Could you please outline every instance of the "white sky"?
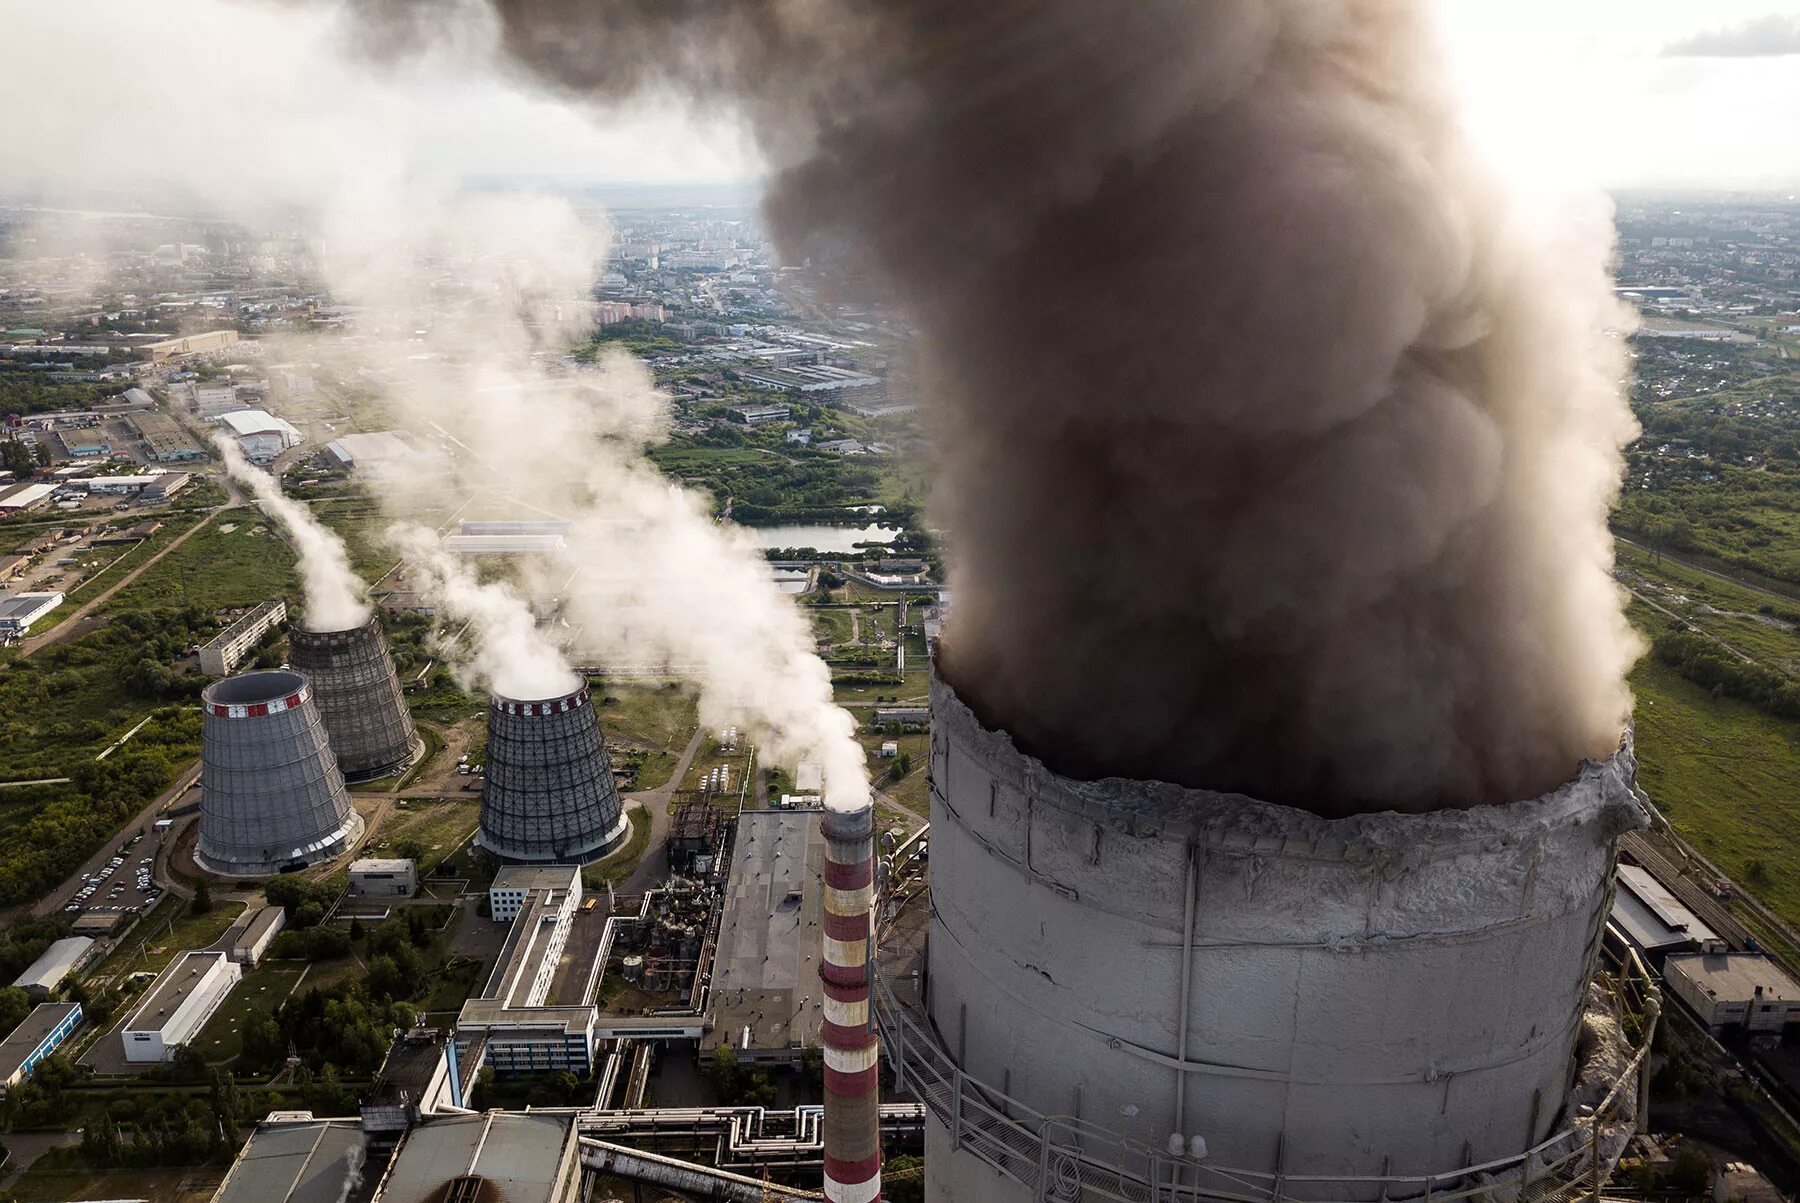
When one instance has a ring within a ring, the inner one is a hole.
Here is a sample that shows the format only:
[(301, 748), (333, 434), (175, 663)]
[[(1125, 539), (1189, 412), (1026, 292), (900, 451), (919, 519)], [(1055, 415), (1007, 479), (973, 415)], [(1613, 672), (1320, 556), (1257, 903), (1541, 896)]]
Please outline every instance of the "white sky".
[[(696, 118), (671, 102), (649, 101), (601, 120), (472, 70), (455, 55), (401, 69), (336, 71), (337, 48), (315, 17), (272, 6), (211, 0), (0, 0), (0, 110), (12, 114), (14, 153), (0, 157), (0, 188), (38, 162), (55, 162), (64, 183), (90, 179), (79, 160), (92, 160), (102, 180), (157, 169), (175, 146), (226, 172), (232, 155), (215, 137), (264, 107), (287, 116), (298, 106), (325, 110), (311, 125), (327, 141), (349, 112), (363, 146), (348, 148), (445, 174), (539, 175), (594, 182), (730, 182), (755, 178), (759, 163), (727, 111)], [(1777, 13), (1800, 24), (1800, 0), (1436, 0), (1476, 132), (1514, 169), (1569, 185), (1800, 188), (1800, 56), (1669, 57), (1662, 50), (1684, 38)]]

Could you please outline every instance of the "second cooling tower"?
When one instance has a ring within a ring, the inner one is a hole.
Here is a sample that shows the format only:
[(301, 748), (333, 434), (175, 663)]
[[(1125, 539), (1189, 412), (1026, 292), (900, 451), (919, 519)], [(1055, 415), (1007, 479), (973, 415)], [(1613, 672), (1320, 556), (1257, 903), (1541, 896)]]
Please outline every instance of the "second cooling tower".
[(296, 672), (251, 672), (214, 683), (203, 692), (203, 773), (200, 827), (196, 858), (205, 869), (226, 876), (264, 876), (328, 860), (351, 846), (363, 825), (351, 803), (307, 679)]
[(549, 699), (525, 700), (494, 696), (490, 704), (484, 792), (477, 844), (505, 860), (567, 863), (594, 859), (621, 842), (628, 828), (586, 685), (570, 693)]
[(308, 676), (338, 764), (348, 782), (363, 782), (402, 771), (414, 760), (420, 744), (376, 618), (358, 627), (333, 631), (310, 631), (297, 626), (290, 631), (290, 653), (294, 667)]

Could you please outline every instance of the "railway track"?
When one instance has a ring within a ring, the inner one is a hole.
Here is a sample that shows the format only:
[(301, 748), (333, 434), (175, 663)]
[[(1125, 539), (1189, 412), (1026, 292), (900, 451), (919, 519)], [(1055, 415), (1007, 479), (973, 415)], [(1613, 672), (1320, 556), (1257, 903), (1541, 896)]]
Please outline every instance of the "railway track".
[(1641, 833), (1633, 832), (1623, 837), (1622, 850), (1629, 859), (1646, 870), (1737, 952), (1752, 947), (1753, 934), (1707, 891), (1684, 876), (1675, 864), (1659, 853)]

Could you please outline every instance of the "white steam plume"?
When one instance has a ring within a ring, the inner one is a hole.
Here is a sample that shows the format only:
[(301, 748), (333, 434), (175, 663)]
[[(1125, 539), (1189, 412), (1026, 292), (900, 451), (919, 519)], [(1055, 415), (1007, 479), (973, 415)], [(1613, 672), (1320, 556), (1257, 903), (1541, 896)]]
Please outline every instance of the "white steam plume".
[(284, 527), (297, 550), (305, 600), (303, 626), (312, 631), (352, 630), (368, 622), (372, 612), (364, 598), (365, 588), (351, 566), (344, 540), (321, 524), (305, 505), (285, 495), (274, 477), (250, 464), (234, 439), (221, 431), (212, 438), (231, 477), (251, 490), (266, 512)]

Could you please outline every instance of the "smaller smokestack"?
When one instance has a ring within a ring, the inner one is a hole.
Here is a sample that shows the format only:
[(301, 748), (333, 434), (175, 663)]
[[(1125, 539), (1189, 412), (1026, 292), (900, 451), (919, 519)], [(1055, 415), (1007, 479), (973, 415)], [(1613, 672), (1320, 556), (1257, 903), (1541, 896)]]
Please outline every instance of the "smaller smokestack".
[(336, 759), (347, 782), (357, 783), (401, 772), (415, 759), (421, 747), (377, 619), (371, 616), (363, 625), (343, 630), (314, 631), (297, 626), (290, 630), (290, 653), (293, 666), (308, 677)]
[(547, 699), (518, 700), (497, 694), (491, 698), (483, 798), (477, 844), (502, 859), (526, 862), (572, 863), (596, 859), (620, 843), (629, 830), (585, 683), (572, 692)]
[(827, 811), (822, 819), (826, 844), (823, 978), (825, 1015), (821, 1036), (824, 1052), (824, 1194), (831, 1203), (870, 1203), (881, 1198), (879, 1107), (879, 1049), (870, 1014), (871, 915), (873, 908), (873, 808), (869, 804), (853, 812)]

